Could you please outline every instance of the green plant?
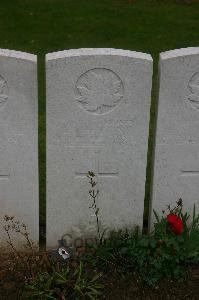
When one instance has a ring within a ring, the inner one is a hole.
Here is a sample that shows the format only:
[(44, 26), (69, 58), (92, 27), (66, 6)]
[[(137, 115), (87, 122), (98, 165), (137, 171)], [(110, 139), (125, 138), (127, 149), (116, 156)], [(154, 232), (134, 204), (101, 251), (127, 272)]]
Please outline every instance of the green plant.
[(191, 222), (190, 220), (191, 216), (187, 212), (183, 213), (183, 206), (182, 199), (179, 199), (176, 206), (172, 209), (168, 205), (168, 210), (170, 214), (176, 215), (177, 217), (181, 219), (182, 223), (182, 227), (183, 229), (181, 235), (177, 238), (171, 229), (167, 221), (168, 215), (165, 218), (165, 211), (163, 211), (163, 215), (161, 219), (156, 215), (158, 214), (154, 211), (156, 219), (154, 234), (158, 237), (164, 236), (168, 236), (171, 238), (176, 238), (182, 243), (180, 251), (184, 258), (186, 262), (199, 263), (199, 214), (196, 214), (196, 209), (194, 204), (193, 212), (193, 216)]
[[(199, 216), (196, 216), (194, 205), (193, 218), (191, 224), (187, 224), (190, 217), (187, 213), (183, 213), (183, 206), (182, 199), (179, 199), (176, 206), (172, 209), (168, 205), (168, 214), (163, 210), (163, 215), (160, 219), (155, 211), (154, 212), (156, 219), (154, 226), (154, 231), (150, 234), (146, 236), (142, 236), (138, 242), (136, 249), (132, 254), (135, 258), (136, 268), (142, 278), (149, 284), (153, 284), (163, 278), (168, 278), (178, 280), (183, 280), (186, 274), (186, 265), (191, 262), (195, 263), (199, 261)], [(169, 222), (171, 216), (174, 220), (175, 224)]]
[(92, 279), (88, 279), (86, 275), (84, 267), (83, 262), (80, 262), (78, 270), (76, 271), (77, 279), (74, 287), (76, 298), (77, 299), (82, 299), (82, 297), (86, 297), (90, 299), (97, 299), (98, 296), (101, 295), (101, 290), (103, 287), (103, 285), (97, 282), (100, 277), (102, 276), (100, 273), (93, 276)]
[(163, 278), (180, 279), (184, 277), (185, 273), (183, 265), (184, 257), (181, 253), (180, 249), (181, 249), (182, 242), (181, 238), (177, 237), (170, 237), (166, 236), (159, 238), (155, 235), (142, 236), (138, 241), (137, 245), (132, 254), (134, 258), (135, 264), (135, 268), (138, 273), (143, 280), (150, 285), (154, 284), (158, 281)]
[(114, 272), (122, 277), (126, 279), (130, 273), (134, 271), (135, 269), (133, 262), (133, 258), (130, 253), (135, 249), (138, 240), (140, 235), (138, 227), (131, 231), (125, 230), (113, 231), (109, 232), (109, 236), (104, 239), (101, 244), (89, 246), (90, 250), (87, 255), (86, 259), (95, 267), (101, 268), (104, 272)]
[(140, 278), (149, 285), (153, 285), (163, 278), (178, 280), (183, 280), (186, 275), (186, 266), (191, 263), (199, 263), (199, 215), (196, 215), (195, 208), (194, 206), (193, 217), (191, 224), (188, 221), (190, 217), (187, 213), (183, 213), (182, 199), (177, 202), (177, 206), (172, 209), (168, 207), (170, 216), (172, 213), (177, 219), (181, 221), (182, 230), (175, 232), (168, 221), (168, 216), (164, 212), (162, 217), (159, 217), (156, 212), (154, 212), (156, 219), (154, 226), (154, 231), (147, 235), (141, 235), (138, 230), (132, 232), (124, 231), (113, 232), (101, 245), (97, 245), (93, 252), (88, 257), (89, 261), (96, 266), (112, 272), (114, 270), (121, 275), (121, 274), (126, 277), (136, 271)]
[(22, 299), (42, 299), (40, 300), (47, 299), (97, 299), (100, 294), (103, 287), (99, 282), (99, 278), (101, 277), (101, 274), (96, 274), (91, 276), (91, 272), (88, 274), (86, 271), (85, 265), (80, 261), (78, 265), (76, 264), (66, 265), (59, 268), (55, 266), (52, 267), (51, 271), (39, 272), (36, 277), (28, 280), (25, 284), (23, 288), (22, 295)]
[(189, 216), (187, 213), (183, 214), (181, 209), (179, 213), (179, 214), (182, 219), (184, 231), (183, 232), (182, 237), (184, 241), (183, 249), (185, 254), (186, 260), (186, 262), (195, 263), (199, 263), (199, 213), (197, 216), (196, 213), (195, 205), (194, 205), (192, 221), (189, 225), (190, 214)]
[(56, 299), (53, 295), (54, 294), (54, 290), (52, 289), (53, 279), (54, 279), (49, 273), (45, 272), (39, 272), (34, 280), (28, 282), (24, 284), (22, 295), (22, 299)]

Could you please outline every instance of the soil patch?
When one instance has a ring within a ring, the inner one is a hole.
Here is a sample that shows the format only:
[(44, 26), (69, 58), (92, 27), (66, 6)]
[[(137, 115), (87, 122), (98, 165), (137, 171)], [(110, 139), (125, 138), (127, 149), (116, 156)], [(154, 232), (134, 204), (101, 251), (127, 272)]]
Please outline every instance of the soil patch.
[(158, 284), (153, 287), (149, 287), (141, 283), (135, 274), (129, 281), (125, 283), (124, 281), (116, 279), (110, 277), (104, 278), (105, 293), (101, 299), (112, 300), (128, 300), (132, 299), (147, 300), (170, 300), (185, 299), (194, 300), (199, 299), (199, 267), (193, 266), (188, 268), (188, 272), (186, 280), (182, 282), (176, 282), (167, 280), (163, 280)]
[[(181, 282), (177, 282), (166, 280), (162, 280), (160, 283), (153, 287), (149, 287), (145, 285), (141, 282), (136, 274), (132, 275), (132, 277), (125, 281), (124, 279), (118, 277), (118, 274), (110, 273), (112, 274), (104, 274), (102, 277), (102, 281), (104, 285), (103, 296), (99, 299), (114, 300), (128, 300), (132, 299), (155, 300), (167, 299), (171, 300), (180, 299), (185, 299), (194, 300), (199, 299), (199, 266), (190, 266), (187, 271), (187, 277), (185, 281)], [(13, 270), (13, 257), (10, 255), (5, 255), (0, 254), (0, 300), (16, 300), (20, 299), (18, 296), (19, 289), (23, 284), (23, 279), (20, 274)]]

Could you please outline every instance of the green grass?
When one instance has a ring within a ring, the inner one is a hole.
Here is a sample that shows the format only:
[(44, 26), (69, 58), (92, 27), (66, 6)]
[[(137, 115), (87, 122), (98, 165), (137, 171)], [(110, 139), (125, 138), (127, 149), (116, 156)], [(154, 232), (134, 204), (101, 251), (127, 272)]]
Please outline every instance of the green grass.
[[(175, 3), (175, 1), (167, 0), (138, 0), (129, 5), (128, 0), (8, 0), (1, 0), (0, 7), (0, 48), (4, 48), (29, 52), (38, 55), (39, 67), (39, 135), (40, 181), (40, 220), (41, 224), (45, 224), (45, 171), (46, 167), (45, 162), (45, 89), (44, 58), (45, 53), (72, 48), (91, 47), (106, 47), (127, 49), (149, 53), (151, 53), (155, 62), (154, 69), (151, 114), (149, 149), (148, 157), (151, 158), (151, 154), (153, 142), (151, 137), (154, 129), (154, 124), (156, 108), (156, 81), (158, 54), (163, 51), (179, 48), (199, 45), (199, 2), (191, 5)], [(149, 159), (147, 171), (147, 175), (145, 207), (145, 216), (147, 215), (150, 190), (150, 181), (151, 159)]]

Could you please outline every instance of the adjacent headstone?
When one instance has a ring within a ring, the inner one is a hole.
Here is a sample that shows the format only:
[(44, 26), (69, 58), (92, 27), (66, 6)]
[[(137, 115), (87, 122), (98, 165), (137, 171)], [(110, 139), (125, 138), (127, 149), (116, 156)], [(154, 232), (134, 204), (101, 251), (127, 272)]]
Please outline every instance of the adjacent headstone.
[[(8, 250), (8, 237), (2, 227), (6, 224), (4, 219), (4, 215), (14, 216), (13, 222), (18, 220), (26, 225), (31, 239), (37, 244), (39, 239), (39, 218), (38, 185), (38, 111), (37, 88), (37, 63), (36, 56), (26, 53), (0, 49), (0, 248)], [(11, 232), (11, 237), (16, 248), (22, 248), (25, 239), (18, 233)]]
[(71, 243), (75, 239), (81, 243), (81, 238), (96, 236), (96, 219), (90, 207), (92, 203), (89, 194), (90, 187), (86, 175), (89, 170), (94, 171), (97, 177), (99, 193), (97, 204), (99, 208), (99, 217), (101, 229), (109, 229), (127, 228), (137, 225), (142, 227), (143, 217), (147, 153), (152, 71), (152, 59), (150, 55), (136, 52), (112, 49), (78, 49), (48, 54), (46, 58), (47, 76), (47, 247), (55, 247), (63, 236), (67, 236)]
[[(199, 48), (187, 48), (160, 53), (159, 93), (159, 97), (155, 157), (153, 186), (152, 209), (154, 209), (159, 213), (166, 208), (169, 204), (174, 208), (175, 202), (182, 198), (185, 210), (192, 214), (195, 202), (197, 210), (199, 207)], [(153, 222), (153, 215), (151, 215), (151, 225)]]

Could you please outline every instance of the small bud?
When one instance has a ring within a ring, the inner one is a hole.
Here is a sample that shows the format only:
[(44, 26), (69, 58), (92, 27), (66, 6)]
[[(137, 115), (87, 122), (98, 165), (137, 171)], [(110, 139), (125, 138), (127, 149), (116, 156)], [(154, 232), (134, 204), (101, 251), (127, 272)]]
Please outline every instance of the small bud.
[(95, 175), (93, 171), (88, 171), (88, 175), (91, 177), (95, 177)]
[(177, 201), (176, 200), (177, 206), (182, 206), (183, 204), (183, 202), (181, 198)]

